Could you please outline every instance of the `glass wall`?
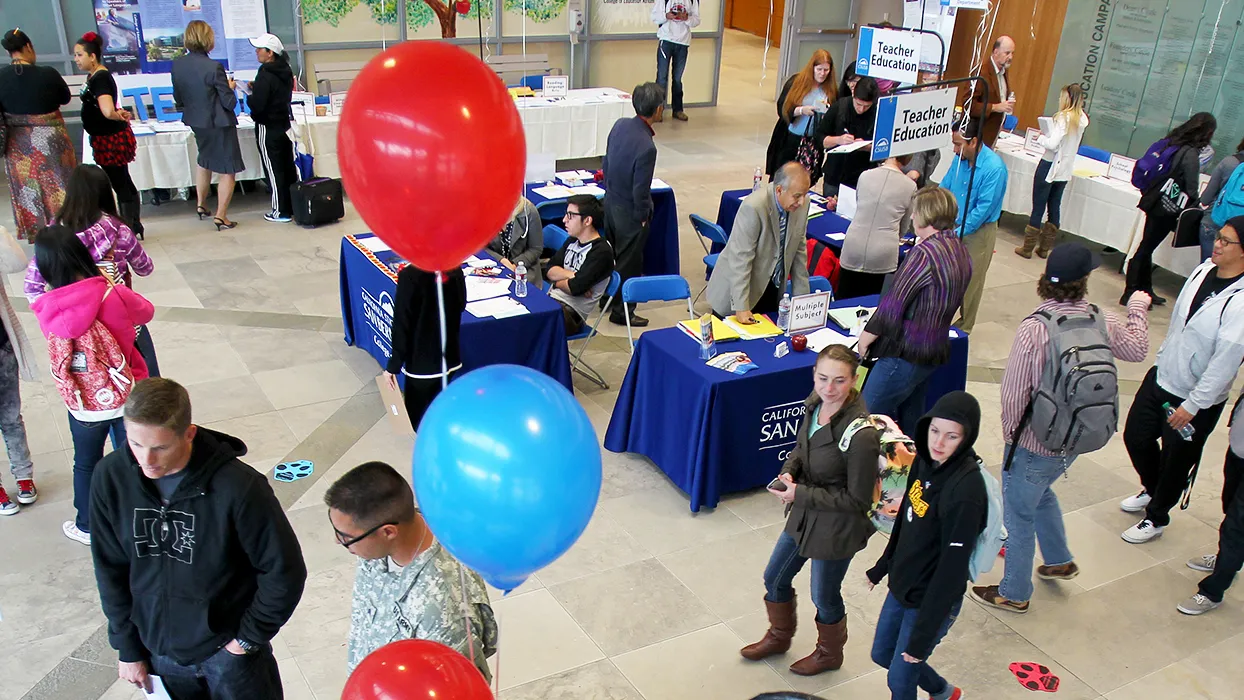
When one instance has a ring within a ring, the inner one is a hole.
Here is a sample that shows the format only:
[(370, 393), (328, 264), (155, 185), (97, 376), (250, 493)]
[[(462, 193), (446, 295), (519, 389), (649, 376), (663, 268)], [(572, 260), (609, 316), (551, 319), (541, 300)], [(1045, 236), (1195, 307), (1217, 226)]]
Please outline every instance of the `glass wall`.
[(1218, 126), (1213, 146), (1219, 157), (1235, 152), (1235, 147), (1244, 135), (1244, 34), (1239, 33), (1243, 6), (1238, 0), (1130, 0), (1126, 3), (1070, 3), (1047, 99), (1046, 114), (1056, 111), (1060, 87), (1078, 82), (1088, 92), (1090, 124), (1083, 142), (1134, 158), (1195, 112), (1208, 111), (1217, 116)]

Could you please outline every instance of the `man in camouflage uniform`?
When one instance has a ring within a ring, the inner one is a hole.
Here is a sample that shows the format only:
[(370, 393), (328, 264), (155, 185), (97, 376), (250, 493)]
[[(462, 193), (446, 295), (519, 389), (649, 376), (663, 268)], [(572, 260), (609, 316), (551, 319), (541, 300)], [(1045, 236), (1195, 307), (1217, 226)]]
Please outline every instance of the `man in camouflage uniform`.
[[(351, 626), (348, 643), (348, 667), (351, 672), (368, 654), (391, 642), (406, 639), (428, 640), (444, 644), (471, 658), (489, 683), (492, 679), (486, 659), (496, 652), (498, 630), (485, 586), (478, 575), (466, 569), (437, 542), (416, 507), (410, 485), (393, 467), (381, 462), (368, 462), (352, 469), (331, 486), (324, 497), (338, 542), (360, 558), (354, 585)], [(464, 578), (469, 607), (469, 632), (462, 583)]]

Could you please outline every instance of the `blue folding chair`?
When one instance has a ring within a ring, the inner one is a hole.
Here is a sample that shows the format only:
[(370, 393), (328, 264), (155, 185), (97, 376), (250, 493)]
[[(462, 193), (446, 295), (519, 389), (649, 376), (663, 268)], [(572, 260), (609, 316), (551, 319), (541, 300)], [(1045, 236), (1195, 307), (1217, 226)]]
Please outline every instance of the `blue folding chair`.
[[(712, 253), (709, 243), (724, 246), (729, 238), (723, 228), (696, 214), (691, 214), (689, 217), (694, 230), (699, 234), (699, 240), (705, 252), (703, 259), (710, 275), (721, 253)], [(705, 290), (701, 288), (694, 300), (698, 300)]]
[(544, 247), (553, 251), (559, 250), (565, 243), (569, 236), (568, 232), (562, 228), (552, 224), (543, 226), (543, 235)]
[[(649, 301), (673, 301), (687, 299), (689, 318), (695, 318), (688, 281), (679, 275), (657, 275), (629, 279), (622, 286), (622, 296), (624, 304), (651, 302)], [(629, 309), (625, 316), (629, 342), (633, 354), (634, 344)]]
[(621, 285), (620, 275), (614, 270), (606, 290), (606, 303), (590, 326), (585, 325), (579, 333), (567, 337), (567, 343), (581, 339), (584, 341), (573, 357), (572, 370), (606, 391), (610, 387), (601, 374), (581, 359), (592, 337), (596, 336), (598, 327), (602, 321), (609, 313), (613, 299)]
[(808, 281), (809, 281), (810, 292), (828, 292), (832, 293), (832, 286), (827, 278), (820, 276), (810, 276)]
[(1108, 150), (1092, 146), (1083, 143), (1078, 150), (1078, 154), (1097, 161), (1105, 163), (1109, 163), (1111, 154)]
[(567, 201), (563, 199), (558, 200), (549, 200), (536, 204), (537, 211), (540, 215), (542, 222), (563, 222), (567, 209)]
[(1018, 118), (1014, 115), (1007, 115), (1004, 119), (1002, 127), (1004, 131), (1013, 132), (1018, 123)]

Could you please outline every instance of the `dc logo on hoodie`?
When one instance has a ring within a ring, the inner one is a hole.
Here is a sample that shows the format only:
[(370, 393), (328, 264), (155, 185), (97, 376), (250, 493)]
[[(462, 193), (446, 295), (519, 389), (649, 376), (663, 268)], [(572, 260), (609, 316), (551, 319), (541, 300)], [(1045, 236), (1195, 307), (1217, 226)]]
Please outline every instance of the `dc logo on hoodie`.
[(136, 554), (139, 558), (167, 556), (185, 564), (192, 564), (195, 539), (195, 515), (172, 509), (166, 512), (166, 518), (161, 518), (159, 509), (135, 508), (133, 526)]

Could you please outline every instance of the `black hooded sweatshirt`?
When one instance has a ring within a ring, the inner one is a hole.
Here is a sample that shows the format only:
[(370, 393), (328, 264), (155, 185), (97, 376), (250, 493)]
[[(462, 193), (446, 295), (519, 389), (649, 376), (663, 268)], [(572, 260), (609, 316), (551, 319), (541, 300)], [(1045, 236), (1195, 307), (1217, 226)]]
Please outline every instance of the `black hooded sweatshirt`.
[(252, 94), (246, 100), (254, 121), (267, 127), (278, 129), (282, 132), (288, 129), (291, 122), (291, 105), (293, 86), (293, 73), (287, 59), (279, 56), (272, 61), (261, 64), (251, 87)]
[(240, 460), (247, 448), (238, 438), (198, 427), (184, 477), (165, 506), (154, 483), (143, 475), (129, 448), (113, 451), (98, 464), (92, 479), (91, 509), (93, 558), (102, 607), (107, 618), (109, 639), (123, 663), (141, 661), (160, 654), (186, 665), (202, 662), (235, 637), (257, 644), (267, 644), (291, 616), (303, 593), (307, 572), (300, 545), (266, 477)]
[[(969, 566), (977, 538), (987, 525), (988, 496), (972, 447), (980, 432), (980, 407), (975, 398), (963, 391), (956, 391), (943, 396), (918, 423), (914, 438), (917, 448), (917, 457), (910, 472), (908, 489), (902, 501), (887, 547), (874, 567), (866, 574), (875, 585), (888, 575), (890, 592), (904, 608), (919, 608), (916, 624), (905, 652), (918, 659), (927, 660), (935, 645), (937, 632), (949, 615), (954, 603), (963, 597), (969, 577)], [(964, 438), (958, 450), (942, 464), (934, 463), (928, 449), (928, 429), (933, 418), (944, 418), (964, 426)]]

